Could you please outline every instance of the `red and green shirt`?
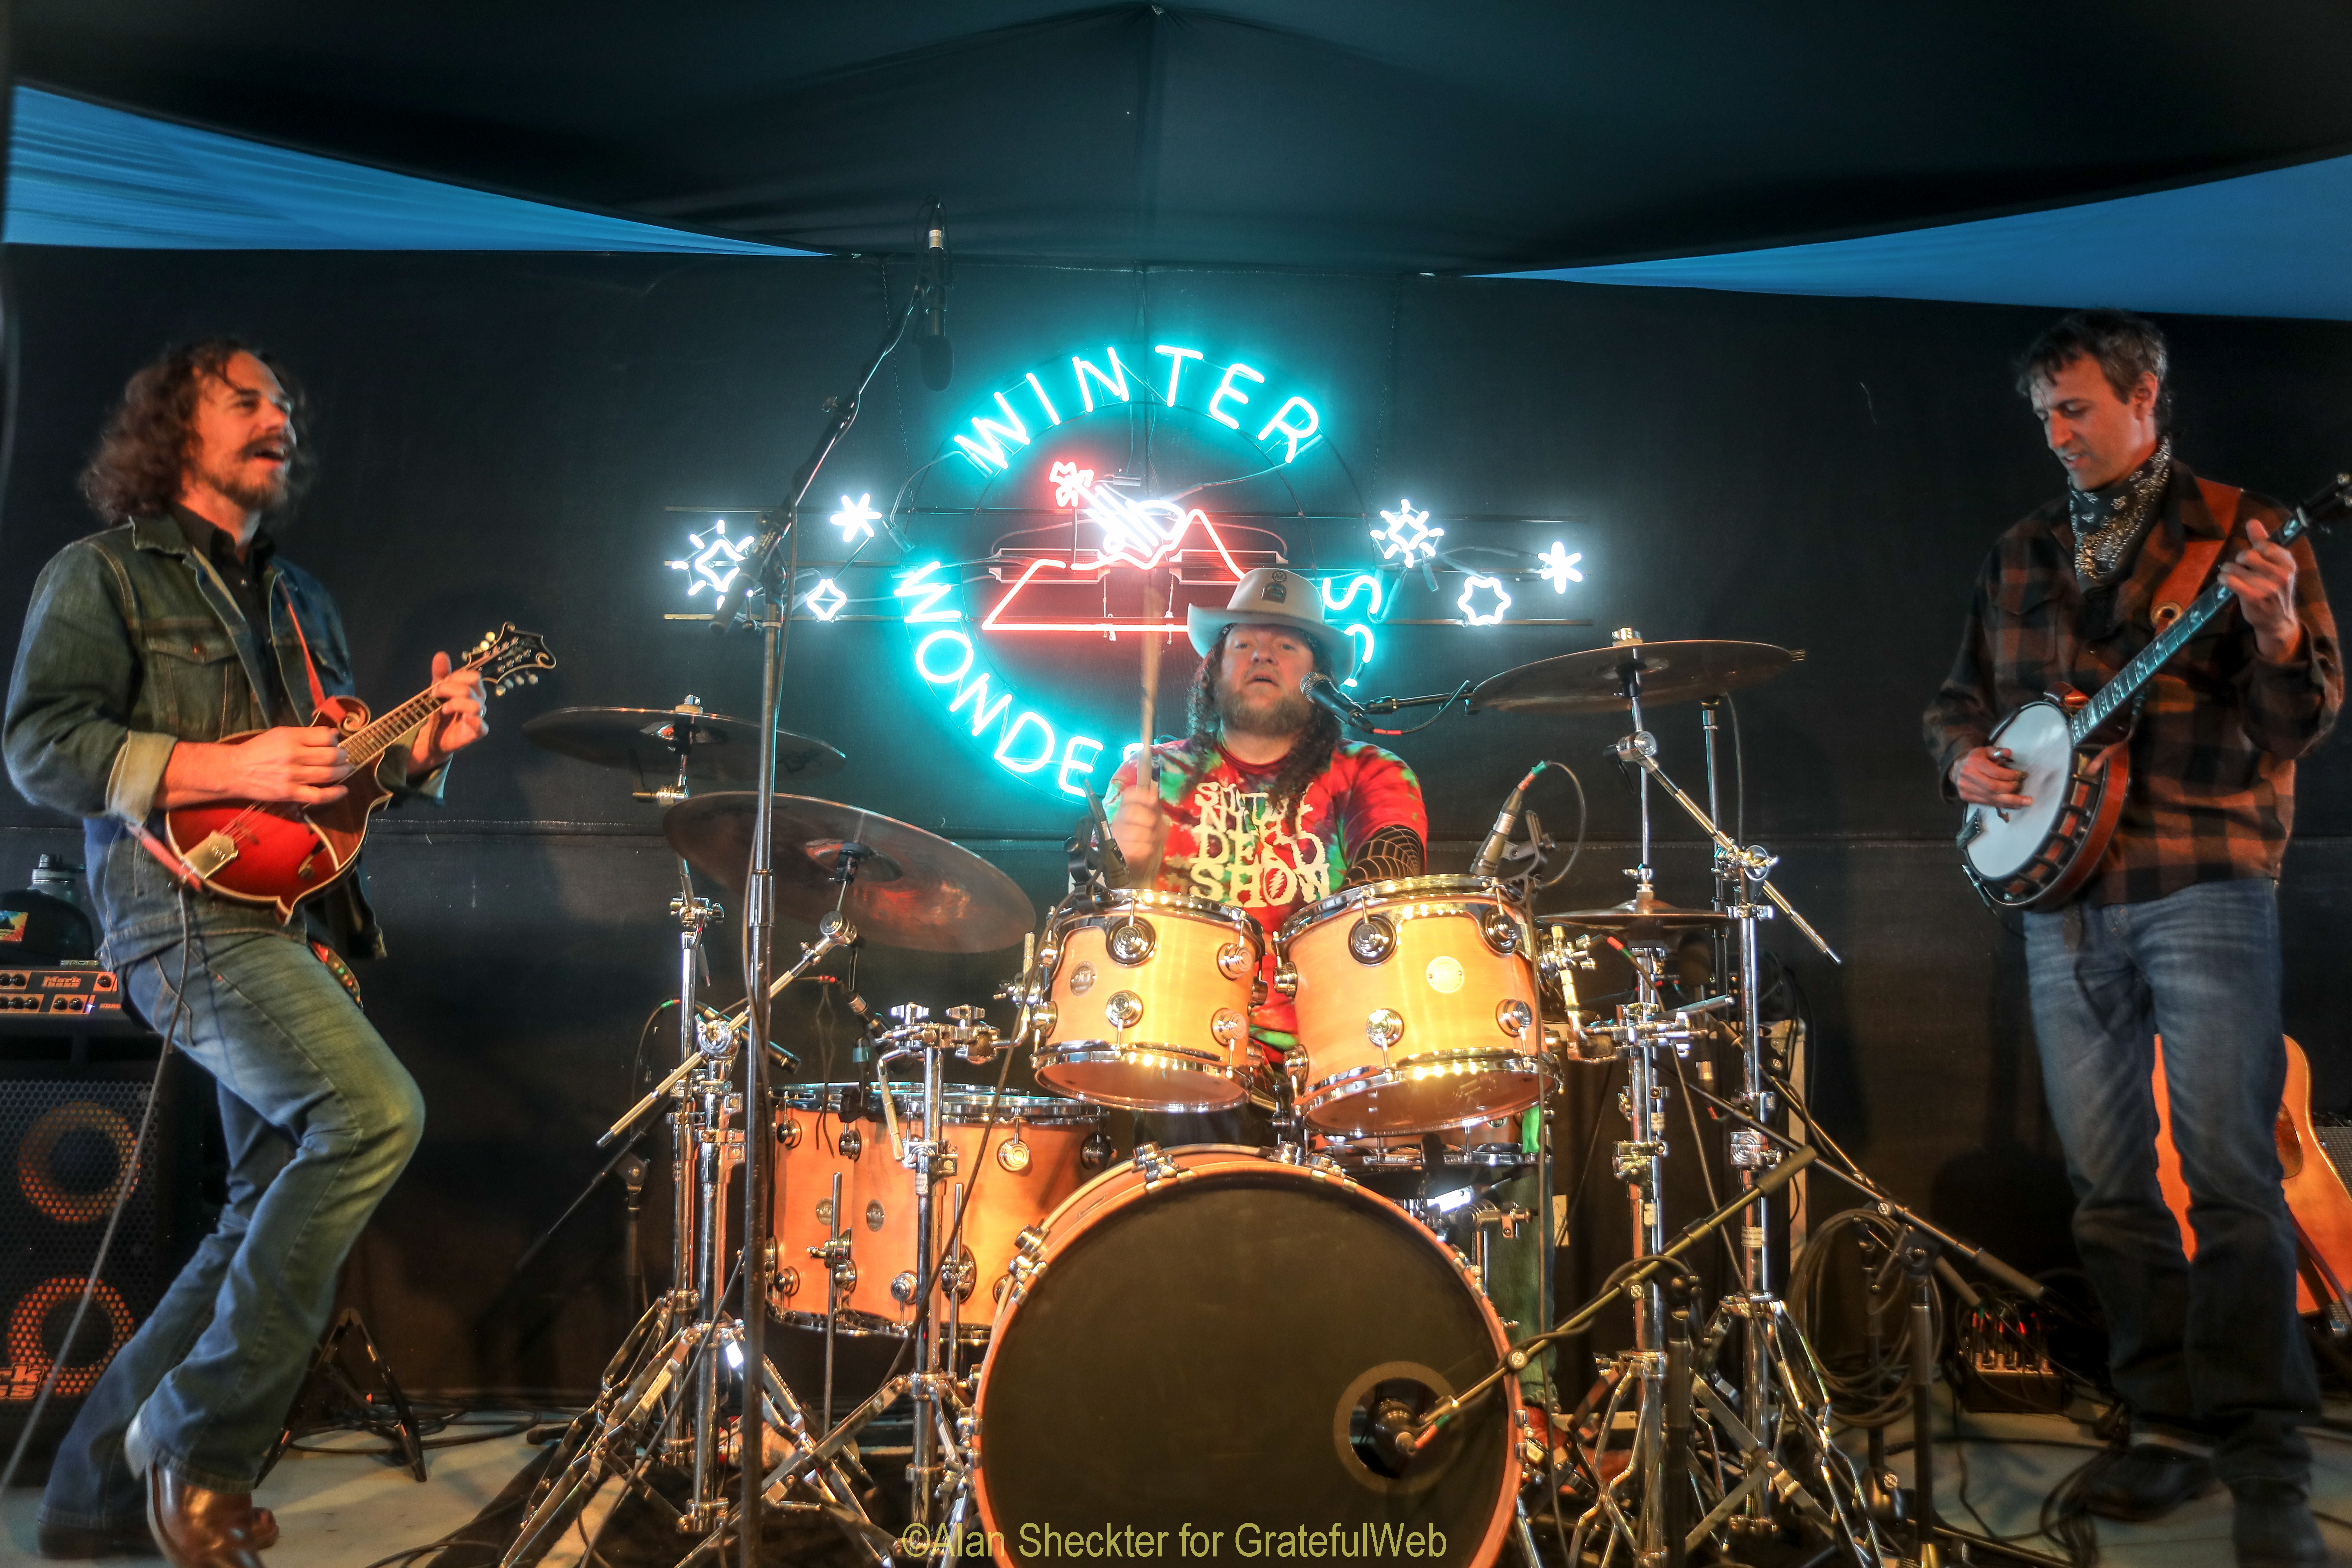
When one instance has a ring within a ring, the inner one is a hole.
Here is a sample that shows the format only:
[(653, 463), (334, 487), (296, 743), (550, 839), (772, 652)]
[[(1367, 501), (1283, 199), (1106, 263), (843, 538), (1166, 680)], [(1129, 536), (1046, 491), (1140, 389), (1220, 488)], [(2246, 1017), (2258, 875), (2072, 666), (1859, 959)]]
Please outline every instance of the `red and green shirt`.
[[(1259, 767), (1239, 763), (1216, 743), (1192, 738), (1156, 745), (1161, 803), (1171, 820), (1170, 839), (1156, 884), (1156, 890), (1245, 908), (1269, 935), (1294, 912), (1344, 888), (1351, 858), (1382, 828), (1403, 826), (1427, 844), (1427, 814), (1417, 778), (1400, 757), (1371, 744), (1344, 741), (1302, 795), (1295, 814), (1272, 809), (1268, 792), (1281, 763)], [(1296, 1015), (1290, 1000), (1270, 993), (1266, 1004), (1253, 1013), (1253, 1032), (1271, 1046), (1286, 1048), (1292, 1041)], [(1112, 777), (1106, 809), (1115, 814), (1123, 793), (1136, 786), (1137, 762), (1132, 758)]]

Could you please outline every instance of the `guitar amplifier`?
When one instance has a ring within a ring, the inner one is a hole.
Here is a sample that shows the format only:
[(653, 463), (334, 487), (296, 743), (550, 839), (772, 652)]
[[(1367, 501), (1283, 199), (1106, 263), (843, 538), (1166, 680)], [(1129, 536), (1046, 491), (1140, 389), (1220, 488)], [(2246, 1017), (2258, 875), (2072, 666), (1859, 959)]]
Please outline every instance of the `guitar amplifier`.
[[(2340, 1176), (2347, 1171), (2352, 1171), (2352, 1123), (2333, 1119), (2323, 1121), (2314, 1118), (2313, 1131), (2324, 1151)], [(2352, 1178), (2347, 1178), (2348, 1184), (2352, 1184)]]
[(146, 1036), (153, 1033), (126, 1002), (116, 974), (93, 960), (42, 967), (0, 968), (0, 1038), (37, 1036)]

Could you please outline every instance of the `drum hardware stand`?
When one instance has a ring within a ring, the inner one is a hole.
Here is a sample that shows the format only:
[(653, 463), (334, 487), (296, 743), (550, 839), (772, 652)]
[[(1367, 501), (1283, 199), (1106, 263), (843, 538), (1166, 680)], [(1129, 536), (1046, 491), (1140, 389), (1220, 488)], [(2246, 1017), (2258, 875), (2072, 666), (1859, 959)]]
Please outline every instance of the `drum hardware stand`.
[[(706, 1020), (688, 1010), (682, 1028), (692, 1042), (690, 1056), (606, 1131), (599, 1145), (619, 1139), (675, 1089), (688, 1107), (671, 1112), (671, 1123), (697, 1156), (690, 1184), (679, 1161), (681, 1230), (674, 1284), (646, 1311), (605, 1371), (599, 1399), (573, 1427), (570, 1461), (542, 1482), (500, 1568), (513, 1568), (551, 1528), (615, 1475), (644, 1495), (658, 1499), (641, 1479), (649, 1465), (666, 1459), (688, 1468), (691, 1491), (677, 1520), (682, 1532), (706, 1532), (698, 1555), (745, 1517), (720, 1498), (720, 1360), (738, 1367), (746, 1390), (745, 1418), (737, 1427), (737, 1463), (758, 1482), (759, 1433), (770, 1426), (805, 1443), (801, 1407), (756, 1348), (747, 1323), (765, 1314), (764, 1286), (773, 1265), (760, 1244), (761, 1229), (749, 1229), (740, 1258), (745, 1309), (742, 1320), (721, 1316), (732, 1273), (728, 1254), (718, 1245), (724, 1173), (732, 1150), (761, 1143), (745, 1133), (757, 1121), (730, 1089), (736, 1031), (728, 1019)], [(864, 1537), (849, 1462), (835, 1458), (814, 1479), (836, 1521), (874, 1562), (887, 1562)], [(778, 992), (856, 936), (848, 922), (836, 913), (820, 921), (817, 939), (772, 985)], [(682, 973), (691, 982), (698, 922), (683, 944)], [(749, 1074), (766, 1050), (740, 1051)], [(755, 1368), (768, 1400), (751, 1399)]]

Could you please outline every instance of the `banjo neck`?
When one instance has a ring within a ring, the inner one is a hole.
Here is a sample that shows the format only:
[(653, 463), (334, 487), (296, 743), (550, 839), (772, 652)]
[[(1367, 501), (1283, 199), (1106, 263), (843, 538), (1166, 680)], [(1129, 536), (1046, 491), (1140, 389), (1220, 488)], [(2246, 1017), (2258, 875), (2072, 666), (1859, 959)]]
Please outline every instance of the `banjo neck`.
[[(2217, 574), (2191, 604), (2164, 628), (2109, 681), (2066, 718), (2070, 741), (2079, 747), (2134, 699), (2167, 661), (2226, 608), (2231, 594)], [(2283, 523), (2270, 542), (2284, 546), (2293, 544), (2309, 527), (2307, 510), (2315, 502), (2305, 502)], [(2339, 498), (2342, 492), (2331, 486), (2323, 498)]]

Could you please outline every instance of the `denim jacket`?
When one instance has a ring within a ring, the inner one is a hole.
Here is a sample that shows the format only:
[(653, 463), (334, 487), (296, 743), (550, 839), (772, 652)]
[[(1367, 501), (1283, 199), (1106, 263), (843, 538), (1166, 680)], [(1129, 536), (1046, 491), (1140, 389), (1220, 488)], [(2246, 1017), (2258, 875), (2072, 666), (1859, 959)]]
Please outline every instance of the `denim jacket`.
[[(273, 657), (299, 721), (308, 723), (314, 710), (300, 643), (286, 615), (289, 599), (326, 692), (354, 696), (349, 649), (335, 605), (314, 577), (277, 557), (264, 570), (271, 637), (260, 643), (211, 564), (191, 548), (173, 517), (145, 515), (73, 542), (50, 560), (35, 584), (0, 728), (0, 746), (12, 781), (28, 799), (83, 818), (89, 884), (104, 924), (109, 962), (119, 967), (179, 940), (182, 914), (175, 882), (123, 825), (152, 821), (164, 767), (177, 741), (208, 742), (268, 726), (257, 694), (261, 658)], [(355, 957), (381, 957), (383, 940), (367, 900), (363, 868), (358, 866), (297, 911)], [(187, 918), (200, 931), (285, 931), (270, 909), (194, 893)], [(406, 748), (394, 747), (380, 761), (376, 777), (400, 799), (418, 795), (439, 799), (446, 765), (418, 782), (406, 778)]]

